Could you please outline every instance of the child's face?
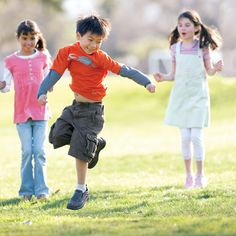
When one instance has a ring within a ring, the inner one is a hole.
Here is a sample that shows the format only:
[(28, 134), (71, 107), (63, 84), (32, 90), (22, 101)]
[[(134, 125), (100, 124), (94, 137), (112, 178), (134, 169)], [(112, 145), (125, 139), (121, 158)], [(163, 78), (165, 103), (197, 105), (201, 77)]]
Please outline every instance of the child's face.
[(98, 50), (101, 46), (102, 42), (104, 38), (103, 36), (95, 34), (93, 34), (90, 32), (88, 32), (82, 36), (77, 32), (77, 38), (80, 43), (81, 48), (88, 54), (92, 54)]
[(38, 37), (38, 36), (33, 34), (27, 33), (29, 34), (22, 34), (17, 38), (20, 45), (20, 50), (21, 54), (26, 55), (30, 55), (34, 53), (34, 50), (39, 38)]
[(192, 21), (191, 21), (187, 18), (180, 18), (178, 22), (177, 28), (180, 36), (183, 41), (188, 41), (193, 40), (195, 33), (198, 29), (198, 27), (195, 27)]

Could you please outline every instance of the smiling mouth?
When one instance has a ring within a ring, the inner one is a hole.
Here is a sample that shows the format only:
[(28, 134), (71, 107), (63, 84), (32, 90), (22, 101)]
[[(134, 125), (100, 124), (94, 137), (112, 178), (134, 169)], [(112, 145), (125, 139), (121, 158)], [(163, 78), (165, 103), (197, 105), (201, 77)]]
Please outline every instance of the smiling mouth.
[(91, 54), (95, 52), (97, 50), (93, 49), (87, 49), (87, 52)]

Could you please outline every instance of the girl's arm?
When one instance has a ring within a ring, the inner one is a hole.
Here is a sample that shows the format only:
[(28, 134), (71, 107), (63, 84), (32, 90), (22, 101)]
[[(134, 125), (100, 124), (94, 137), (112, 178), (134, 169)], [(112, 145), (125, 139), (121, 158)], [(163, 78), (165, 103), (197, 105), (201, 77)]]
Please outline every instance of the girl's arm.
[(1, 83), (1, 87), (0, 88), (1, 92), (5, 93), (10, 91), (11, 83), (11, 82), (13, 79), (13, 77), (10, 71), (5, 67), (4, 66), (3, 79)]
[(158, 72), (153, 75), (155, 80), (158, 82), (167, 81), (173, 81), (174, 79), (176, 67), (176, 65), (173, 61), (172, 63), (172, 67), (171, 72), (167, 74), (163, 74), (159, 72)]
[(217, 71), (218, 72), (222, 71), (223, 66), (223, 62), (224, 61), (220, 60), (216, 63), (212, 65), (210, 58), (209, 60), (205, 60), (204, 63), (205, 68), (208, 75), (211, 76), (215, 75)]
[(206, 72), (209, 76), (215, 75), (216, 72), (222, 71), (223, 63), (223, 61), (221, 60), (217, 61), (219, 62), (213, 63), (212, 64), (210, 49), (206, 47), (207, 48), (203, 48), (203, 55), (204, 65)]

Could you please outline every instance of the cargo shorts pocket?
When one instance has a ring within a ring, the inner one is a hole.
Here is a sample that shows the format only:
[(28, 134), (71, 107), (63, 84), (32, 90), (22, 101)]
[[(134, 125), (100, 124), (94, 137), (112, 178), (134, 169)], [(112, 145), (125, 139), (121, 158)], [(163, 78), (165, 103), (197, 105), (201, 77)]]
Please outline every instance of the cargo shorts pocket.
[(87, 134), (86, 137), (86, 148), (85, 152), (87, 153), (85, 153), (88, 157), (93, 158), (94, 158), (95, 153), (97, 148), (98, 141), (96, 136), (95, 135)]

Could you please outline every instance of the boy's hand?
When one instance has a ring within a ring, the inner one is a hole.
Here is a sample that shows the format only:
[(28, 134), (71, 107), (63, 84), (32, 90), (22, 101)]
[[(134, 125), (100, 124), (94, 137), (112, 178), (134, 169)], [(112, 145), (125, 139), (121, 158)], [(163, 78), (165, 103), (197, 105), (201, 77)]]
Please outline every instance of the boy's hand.
[(45, 105), (47, 102), (47, 96), (43, 94), (39, 96), (41, 97), (38, 98), (38, 102), (42, 105)]
[(159, 73), (157, 73), (153, 75), (155, 80), (158, 82), (160, 82), (164, 80), (164, 78), (162, 74), (158, 72)]
[(0, 89), (4, 89), (6, 85), (6, 81), (0, 81)]
[(151, 83), (147, 85), (146, 88), (150, 93), (154, 93), (156, 88), (157, 87), (153, 84)]

